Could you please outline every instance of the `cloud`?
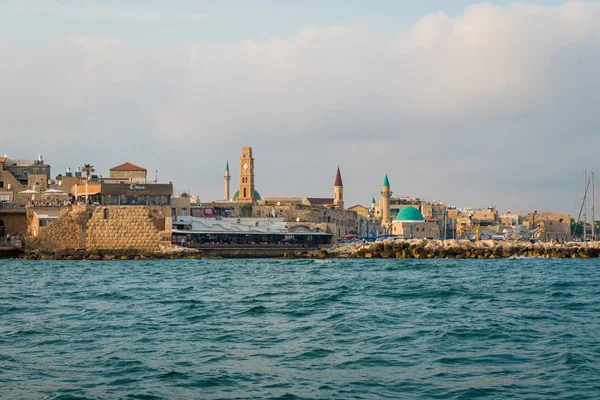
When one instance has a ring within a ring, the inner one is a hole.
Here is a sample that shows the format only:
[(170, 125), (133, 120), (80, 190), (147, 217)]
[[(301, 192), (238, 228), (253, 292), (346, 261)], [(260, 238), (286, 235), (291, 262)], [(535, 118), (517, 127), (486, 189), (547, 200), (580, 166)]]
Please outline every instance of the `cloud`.
[(389, 36), (377, 33), (364, 24), (323, 28), (306, 26), (292, 38), (273, 38), (261, 44), (248, 39), (236, 46), (134, 46), (118, 39), (74, 36), (46, 47), (26, 48), (4, 45), (0, 49), (8, 62), (0, 63), (0, 85), (6, 94), (0, 101), (0, 140), (13, 142), (9, 151), (32, 152), (30, 143), (14, 143), (14, 132), (38, 142), (40, 150), (61, 159), (52, 164), (61, 165), (71, 158), (109, 167), (126, 159), (161, 171), (159, 175), (209, 199), (221, 197), (221, 176), (225, 158), (235, 165), (241, 145), (253, 145), (257, 159), (257, 185), (263, 196), (331, 195), (336, 165), (341, 164), (348, 203), (367, 202), (379, 192), (383, 173), (389, 173), (395, 194), (419, 196), (465, 206), (494, 204), (515, 210), (552, 208), (571, 213), (579, 184), (580, 168), (592, 168), (599, 142), (600, 85), (596, 77), (600, 64), (600, 3), (569, 2), (559, 8), (520, 3), (503, 8), (487, 4), (469, 6), (458, 18), (439, 13), (424, 16), (408, 31)]

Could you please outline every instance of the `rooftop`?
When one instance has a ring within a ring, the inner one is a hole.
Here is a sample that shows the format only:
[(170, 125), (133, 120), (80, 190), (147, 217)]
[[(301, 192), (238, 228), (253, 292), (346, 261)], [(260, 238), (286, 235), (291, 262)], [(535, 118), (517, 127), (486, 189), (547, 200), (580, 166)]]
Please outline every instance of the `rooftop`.
[(306, 198), (307, 201), (312, 205), (333, 205), (334, 203), (334, 199), (332, 198)]
[(128, 162), (125, 163), (115, 167), (111, 168), (110, 171), (146, 171), (146, 169)]

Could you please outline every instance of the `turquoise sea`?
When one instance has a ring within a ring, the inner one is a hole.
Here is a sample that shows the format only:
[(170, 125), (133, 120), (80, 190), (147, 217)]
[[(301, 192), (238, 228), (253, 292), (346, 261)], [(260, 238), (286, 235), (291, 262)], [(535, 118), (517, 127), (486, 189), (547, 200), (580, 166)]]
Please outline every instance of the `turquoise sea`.
[(600, 399), (600, 260), (576, 260), (505, 259), (499, 260), (250, 260), (68, 261), (0, 260), (0, 399), (359, 399), (398, 398), (471, 399), (475, 398)]

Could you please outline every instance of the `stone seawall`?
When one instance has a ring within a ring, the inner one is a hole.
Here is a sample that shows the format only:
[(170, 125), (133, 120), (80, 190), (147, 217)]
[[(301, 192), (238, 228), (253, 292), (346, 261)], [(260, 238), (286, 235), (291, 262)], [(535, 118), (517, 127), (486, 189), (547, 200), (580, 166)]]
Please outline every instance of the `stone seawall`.
[[(329, 249), (321, 250), (318, 256), (323, 257), (356, 258), (410, 258), (421, 259), (428, 258), (487, 259), (517, 257), (521, 256), (528, 257), (551, 258), (594, 258), (600, 256), (600, 242), (569, 242), (564, 244), (552, 243), (508, 242), (485, 241), (471, 242), (464, 240), (388, 240), (380, 242), (364, 244), (360, 243), (340, 244), (332, 245)], [(317, 256), (316, 252), (311, 256)]]
[(170, 217), (167, 211), (162, 207), (110, 206), (112, 207), (96, 207), (86, 226), (86, 238), (85, 249), (90, 250), (106, 250), (117, 249), (124, 250), (133, 249), (143, 252), (156, 251), (161, 243), (161, 237), (160, 232), (165, 230), (165, 218)]
[[(162, 237), (166, 237), (166, 243), (170, 244), (170, 210), (169, 206), (70, 206), (62, 210), (57, 220), (48, 226), (39, 228), (39, 234), (35, 237), (27, 237), (25, 241), (25, 248), (29, 250), (37, 250), (49, 252), (58, 252), (78, 250), (92, 251), (97, 250), (135, 250), (140, 253), (158, 252), (161, 245), (165, 244)], [(28, 215), (30, 225), (34, 218), (33, 211), (29, 210)]]

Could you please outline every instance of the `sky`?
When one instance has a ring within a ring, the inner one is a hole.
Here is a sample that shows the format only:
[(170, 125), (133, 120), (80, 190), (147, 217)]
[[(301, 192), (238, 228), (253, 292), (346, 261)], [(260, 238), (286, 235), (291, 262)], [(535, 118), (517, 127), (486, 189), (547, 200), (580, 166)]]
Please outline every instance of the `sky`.
[(149, 178), (174, 183), (176, 192), (191, 192), (205, 201), (222, 199), (224, 164), (229, 160), (233, 176), (232, 187), (237, 185), (241, 146), (253, 146), (257, 190), (265, 197), (332, 197), (337, 165), (342, 172), (346, 205), (369, 204), (372, 197), (379, 198), (383, 179), (387, 172), (394, 196), (409, 196), (441, 201), (459, 207), (496, 205), (500, 211), (553, 211), (576, 214), (582, 201), (583, 171), (597, 168), (600, 133), (600, 1), (489, 1), (484, 3), (462, 0), (395, 1), (391, 0), (255, 1), (100, 1), (4, 0), (0, 5), (0, 155), (27, 160), (42, 154), (55, 175), (84, 164), (93, 164), (100, 175), (108, 176), (110, 168), (127, 161), (148, 168)]

